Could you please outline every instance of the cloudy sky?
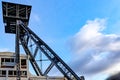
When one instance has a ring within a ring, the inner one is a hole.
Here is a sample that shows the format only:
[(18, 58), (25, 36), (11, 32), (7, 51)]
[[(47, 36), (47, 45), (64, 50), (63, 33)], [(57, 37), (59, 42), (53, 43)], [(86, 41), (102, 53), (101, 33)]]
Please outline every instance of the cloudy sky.
[[(107, 77), (120, 71), (120, 67), (119, 69), (120, 63), (120, 8), (119, 3), (120, 5), (120, 0), (3, 0), (6, 1), (13, 2), (32, 5), (32, 10), (30, 20), (29, 27), (53, 49), (78, 75), (84, 75), (86, 79), (87, 80), (105, 80)], [(14, 51), (15, 45), (15, 39), (14, 41), (15, 36), (11, 34), (6, 34), (4, 31), (4, 27), (2, 17), (2, 7), (0, 4), (0, 18), (1, 16), (0, 23), (0, 51)]]

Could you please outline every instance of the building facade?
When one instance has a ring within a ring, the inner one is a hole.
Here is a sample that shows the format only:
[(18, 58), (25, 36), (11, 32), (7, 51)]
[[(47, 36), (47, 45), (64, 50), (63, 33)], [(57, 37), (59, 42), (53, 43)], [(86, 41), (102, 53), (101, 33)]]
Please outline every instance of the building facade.
[[(9, 52), (0, 52), (0, 80), (16, 80), (16, 75), (17, 77), (16, 70), (16, 66), (15, 57), (16, 57), (15, 53)], [(20, 68), (21, 76), (21, 80), (65, 80), (65, 78), (63, 77), (52, 77), (38, 76), (34, 76), (30, 74), (29, 69), (29, 61), (27, 56), (23, 54), (21, 54), (20, 57)]]

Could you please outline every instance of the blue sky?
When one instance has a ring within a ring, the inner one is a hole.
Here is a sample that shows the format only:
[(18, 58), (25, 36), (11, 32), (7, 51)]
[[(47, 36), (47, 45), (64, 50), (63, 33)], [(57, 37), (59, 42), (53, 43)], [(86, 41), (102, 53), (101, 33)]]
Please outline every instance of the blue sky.
[[(13, 2), (32, 5), (31, 17), (30, 18), (29, 27), (53, 49), (67, 64), (69, 64), (72, 69), (78, 74), (83, 75), (88, 79), (85, 80), (99, 80), (97, 79), (103, 80), (111, 74), (112, 74), (111, 71), (119, 71), (113, 69), (112, 64), (118, 69), (119, 61), (119, 56), (116, 59), (116, 55), (119, 55), (118, 52), (120, 52), (120, 48), (116, 48), (120, 46), (120, 16), (120, 6), (119, 8), (120, 1), (118, 0), (3, 0), (6, 1)], [(1, 35), (0, 42), (0, 51), (14, 51), (15, 42), (14, 41), (14, 35), (4, 33), (4, 27), (2, 19), (2, 9), (0, 4), (0, 18), (1, 16), (0, 23), (1, 28), (0, 31), (0, 37)], [(115, 53), (113, 56), (109, 56), (114, 52)], [(93, 65), (98, 65), (93, 68), (92, 64)], [(106, 64), (105, 66), (101, 66), (99, 65), (103, 65)], [(107, 62), (103, 64), (101, 62)], [(109, 59), (109, 57), (111, 62), (110, 64)], [(88, 70), (88, 66), (89, 64), (89, 68)], [(76, 68), (75, 70), (75, 66), (77, 66)]]

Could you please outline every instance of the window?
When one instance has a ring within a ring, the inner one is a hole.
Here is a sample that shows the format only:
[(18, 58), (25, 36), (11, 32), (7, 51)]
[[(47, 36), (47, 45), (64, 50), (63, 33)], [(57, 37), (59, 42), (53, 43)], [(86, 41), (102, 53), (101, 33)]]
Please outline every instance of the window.
[(10, 58), (5, 58), (5, 62), (10, 62)]
[[(10, 70), (8, 71), (8, 75), (9, 77), (13, 77), (18, 76), (16, 74), (18, 73), (14, 70)], [(5, 77), (6, 75), (6, 70), (0, 70), (0, 77)], [(20, 71), (21, 77), (27, 77), (27, 71)]]
[(3, 62), (5, 62), (3, 57), (2, 59), (1, 57), (1, 66)]
[(23, 75), (27, 75), (27, 71), (23, 71)]
[(5, 76), (6, 75), (6, 71), (4, 70), (2, 70), (2, 75)]
[(0, 70), (0, 76), (2, 76), (2, 70)]
[(21, 65), (26, 65), (26, 59), (21, 59)]
[(27, 66), (26, 59), (21, 59), (21, 68), (26, 68), (27, 67), (26, 64)]
[(14, 70), (9, 70), (8, 75), (10, 77), (15, 77), (16, 75), (16, 71)]
[(14, 62), (14, 58), (1, 58), (1, 62)]
[(5, 77), (6, 75), (6, 70), (0, 70), (0, 77)]
[(11, 62), (14, 62), (14, 58), (11, 58)]
[(21, 71), (21, 76), (27, 76), (27, 71)]
[(14, 62), (15, 62), (14, 58), (1, 58), (1, 67), (4, 68), (14, 68), (15, 64)]
[(14, 71), (14, 75), (16, 76), (16, 71)]
[(4, 62), (4, 58), (1, 58), (1, 62)]
[(13, 76), (11, 75), (13, 75), (13, 71), (9, 71), (8, 74), (9, 75)]

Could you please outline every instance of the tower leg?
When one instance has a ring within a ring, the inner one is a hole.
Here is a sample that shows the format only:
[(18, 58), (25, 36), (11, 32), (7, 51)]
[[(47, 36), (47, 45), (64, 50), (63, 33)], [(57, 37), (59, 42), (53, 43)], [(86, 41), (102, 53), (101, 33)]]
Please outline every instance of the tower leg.
[(19, 20), (17, 20), (16, 23), (17, 23), (16, 30), (16, 42), (15, 47), (16, 59), (16, 69), (17, 79), (15, 80), (21, 80), (20, 67), (20, 52), (19, 41), (20, 33), (19, 24)]

